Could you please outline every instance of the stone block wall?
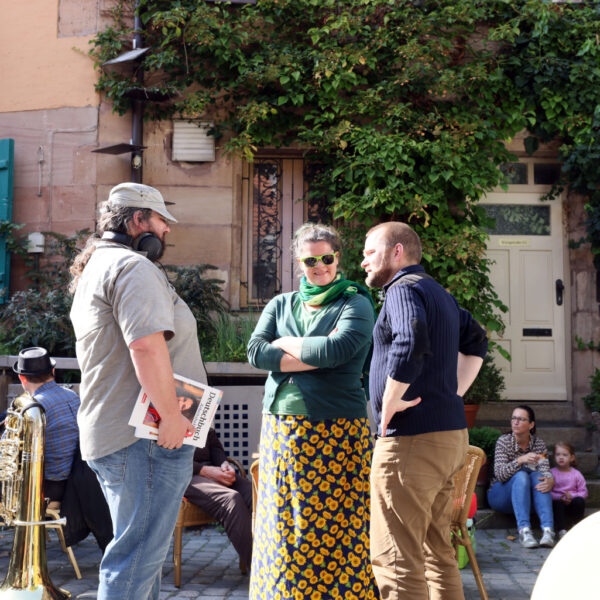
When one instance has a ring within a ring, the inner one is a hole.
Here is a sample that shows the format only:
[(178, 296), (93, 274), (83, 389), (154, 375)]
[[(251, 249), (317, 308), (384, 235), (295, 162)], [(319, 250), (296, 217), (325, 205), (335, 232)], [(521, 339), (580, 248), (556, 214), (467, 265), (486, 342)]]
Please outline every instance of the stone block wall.
[[(66, 108), (0, 113), (0, 137), (15, 139), (15, 152), (13, 202), (13, 222), (25, 225), (20, 233), (52, 231), (69, 235), (84, 228), (93, 229), (95, 224), (96, 170), (96, 155), (90, 151), (97, 147), (98, 123), (98, 109), (94, 107)], [(24, 277), (25, 267), (21, 260), (13, 260), (11, 275), (11, 290), (22, 289), (28, 285)]]
[[(600, 298), (598, 294), (598, 274), (593, 264), (589, 244), (583, 244), (579, 248), (569, 249), (569, 262), (571, 278), (571, 286), (572, 334), (570, 342), (571, 352), (573, 401), (576, 418), (583, 423), (591, 420), (581, 398), (590, 392), (589, 378), (596, 368), (600, 368), (600, 352), (592, 350), (578, 350), (575, 340), (576, 335), (586, 343), (592, 340), (597, 344), (600, 340)], [(566, 206), (566, 224), (568, 239), (576, 242), (585, 236), (585, 218), (584, 199), (580, 196), (570, 193)]]

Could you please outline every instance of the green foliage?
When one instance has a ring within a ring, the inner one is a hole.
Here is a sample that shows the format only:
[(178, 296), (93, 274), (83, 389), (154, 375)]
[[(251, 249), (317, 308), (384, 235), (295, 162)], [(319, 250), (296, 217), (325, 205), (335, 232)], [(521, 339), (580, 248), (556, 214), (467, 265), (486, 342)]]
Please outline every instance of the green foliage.
[[(174, 117), (211, 119), (225, 149), (252, 159), (257, 148), (299, 144), (308, 159), (322, 165), (309, 193), (328, 202), (334, 217), (350, 229), (393, 218), (409, 222), (423, 239), (424, 265), (490, 332), (501, 332), (504, 307), (489, 283), (489, 262), (485, 257), (487, 219), (477, 203), (484, 193), (505, 181), (498, 165), (515, 159), (504, 144), (520, 130), (529, 129), (526, 149), (533, 152), (541, 140), (562, 139), (563, 182), (587, 196), (587, 238), (600, 265), (600, 52), (597, 37), (600, 15), (595, 4), (557, 4), (544, 0), (474, 2), (470, 0), (403, 1), (263, 0), (252, 6), (191, 1), (141, 0), (139, 6), (147, 45), (153, 48), (141, 61), (147, 87), (173, 95), (171, 103), (147, 103), (146, 116), (152, 120)], [(130, 107), (127, 91), (138, 86), (135, 73), (105, 71), (97, 84), (113, 103), (115, 111), (124, 114)], [(92, 53), (98, 64), (122, 51), (130, 33), (120, 8), (113, 26), (95, 37)]]
[(51, 290), (59, 288), (66, 294), (70, 279), (69, 267), (85, 240), (91, 235), (88, 228), (78, 231), (70, 236), (54, 232), (43, 232), (46, 240), (46, 248), (41, 266), (36, 266), (33, 255), (26, 255), (25, 260), (28, 267), (27, 277), (32, 281), (37, 289), (43, 290)]
[(581, 351), (588, 350), (595, 350), (600, 351), (600, 341), (596, 343), (592, 338), (587, 342), (583, 340), (579, 335), (575, 335), (575, 339), (577, 350)]
[(469, 444), (483, 449), (488, 459), (488, 463), (493, 464), (496, 443), (501, 434), (501, 431), (495, 428), (484, 426), (482, 427), (474, 427), (468, 430), (469, 438)]
[[(15, 292), (4, 306), (0, 307), (0, 353), (15, 354), (25, 346), (43, 346), (54, 356), (75, 357), (75, 339), (69, 316), (73, 297), (67, 292), (70, 280), (69, 267), (89, 233), (86, 228), (69, 237), (55, 232), (44, 232), (47, 240), (47, 247), (41, 262), (37, 264), (31, 256), (24, 254), (29, 269), (27, 276), (34, 284), (27, 290)], [(203, 264), (191, 267), (184, 267), (169, 265), (164, 267), (172, 284), (191, 310), (198, 324), (200, 344), (208, 344), (215, 335), (214, 316), (227, 310), (228, 306), (221, 294), (221, 280), (205, 277), (207, 271), (216, 268), (210, 265)], [(25, 247), (16, 240), (14, 248)]]
[(595, 266), (600, 269), (600, 173), (597, 166), (600, 155), (600, 47), (597, 37), (600, 23), (600, 14), (597, 3), (588, 3), (584, 6), (539, 6), (542, 3), (529, 1), (508, 21), (517, 27), (516, 35), (504, 40), (512, 39), (515, 52), (507, 59), (506, 72), (514, 81), (527, 104), (536, 110), (529, 123), (529, 130), (542, 141), (561, 139), (560, 157), (563, 161), (563, 171), (560, 186), (568, 184), (572, 190), (587, 196), (586, 211), (586, 237), (578, 242), (591, 243)]
[(589, 394), (582, 398), (586, 407), (591, 411), (596, 412), (600, 412), (600, 369), (596, 368), (594, 372), (590, 377), (590, 384), (591, 390)]
[(26, 255), (26, 249), (27, 241), (21, 236), (17, 235), (18, 231), (23, 228), (24, 224), (17, 224), (4, 220), (0, 220), (0, 238), (6, 242), (6, 248), (8, 252), (22, 256)]
[(221, 285), (224, 281), (213, 278), (206, 278), (206, 271), (216, 269), (216, 267), (206, 264), (201, 264), (194, 266), (186, 266), (164, 265), (171, 282), (179, 295), (186, 303), (192, 312), (196, 320), (198, 329), (198, 335), (201, 347), (208, 346), (214, 338), (217, 330), (215, 322), (215, 317), (219, 318), (229, 308), (221, 293)]
[(203, 348), (203, 357), (205, 361), (224, 362), (247, 362), (247, 345), (256, 324), (256, 320), (251, 313), (236, 316), (230, 313), (222, 312), (219, 315), (215, 323), (215, 335), (211, 342), (210, 346)]
[[(44, 346), (52, 356), (75, 356), (75, 340), (69, 317), (72, 299), (67, 290), (70, 278), (68, 268), (77, 251), (77, 246), (89, 234), (89, 230), (81, 230), (71, 236), (50, 232), (43, 232), (47, 240), (47, 248), (44, 258), (40, 264), (35, 263), (32, 255), (24, 255), (29, 268), (27, 275), (34, 284), (29, 289), (13, 293), (7, 303), (0, 308), (0, 344), (6, 354), (17, 354), (23, 347), (34, 346)], [(15, 247), (24, 247), (23, 240)]]
[(495, 402), (503, 400), (502, 393), (505, 388), (505, 381), (501, 371), (494, 362), (489, 352), (485, 358), (481, 368), (474, 382), (465, 395), (463, 400), (467, 404), (479, 404), (483, 402)]
[(2, 307), (1, 313), (2, 325), (0, 331), (0, 342), (7, 354), (16, 354), (23, 348), (31, 346), (41, 346), (45, 348), (54, 356), (74, 356), (75, 341), (71, 323), (68, 316), (71, 304), (69, 295), (63, 290), (58, 288), (40, 290), (32, 289), (16, 292), (10, 297), (9, 302)]

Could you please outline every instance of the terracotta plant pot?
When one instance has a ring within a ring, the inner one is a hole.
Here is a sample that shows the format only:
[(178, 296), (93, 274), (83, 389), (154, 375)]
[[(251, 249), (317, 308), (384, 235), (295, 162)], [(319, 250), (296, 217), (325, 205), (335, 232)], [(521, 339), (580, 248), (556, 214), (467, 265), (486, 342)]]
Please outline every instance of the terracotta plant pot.
[(477, 413), (479, 409), (479, 404), (465, 404), (464, 407), (467, 424), (467, 427), (470, 428), (474, 427)]

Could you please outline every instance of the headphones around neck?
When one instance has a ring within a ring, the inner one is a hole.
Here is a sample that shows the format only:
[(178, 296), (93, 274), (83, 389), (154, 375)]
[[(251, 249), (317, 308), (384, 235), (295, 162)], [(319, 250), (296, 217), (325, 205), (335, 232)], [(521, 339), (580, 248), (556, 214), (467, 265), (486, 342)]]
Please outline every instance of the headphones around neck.
[(153, 233), (149, 232), (145, 232), (134, 238), (127, 234), (110, 231), (105, 231), (102, 236), (101, 240), (107, 240), (122, 244), (131, 247), (134, 251), (143, 252), (150, 261), (155, 262), (162, 256), (163, 248), (161, 240)]

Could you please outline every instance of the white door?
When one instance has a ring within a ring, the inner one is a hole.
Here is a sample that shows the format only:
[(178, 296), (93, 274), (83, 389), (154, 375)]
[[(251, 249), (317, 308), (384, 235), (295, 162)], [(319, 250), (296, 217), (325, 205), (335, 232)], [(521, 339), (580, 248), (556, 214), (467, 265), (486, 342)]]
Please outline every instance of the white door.
[(562, 211), (560, 198), (542, 202), (540, 193), (491, 193), (482, 201), (488, 214), (496, 218), (496, 227), (489, 239), (487, 255), (495, 262), (491, 268), (491, 280), (500, 298), (510, 310), (502, 315), (507, 328), (502, 337), (495, 340), (512, 355), (510, 362), (497, 355), (496, 361), (503, 371), (506, 382), (505, 398), (517, 400), (567, 400), (565, 325), (565, 302), (568, 291), (560, 289), (565, 282), (563, 255)]

